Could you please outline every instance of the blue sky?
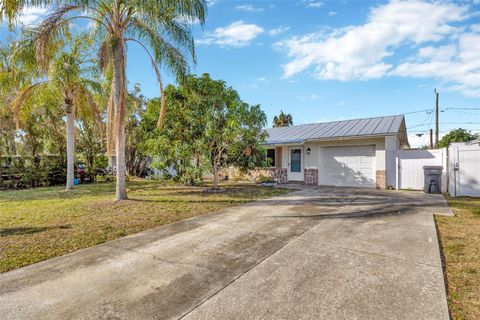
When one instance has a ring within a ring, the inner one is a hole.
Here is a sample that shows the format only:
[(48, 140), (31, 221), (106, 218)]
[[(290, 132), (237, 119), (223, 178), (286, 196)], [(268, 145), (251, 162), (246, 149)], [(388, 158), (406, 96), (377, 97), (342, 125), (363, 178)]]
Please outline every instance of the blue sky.
[[(466, 1), (328, 1), (306, 0), (276, 1), (240, 1), (219, 0), (209, 1), (207, 22), (203, 29), (197, 24), (193, 25), (198, 61), (192, 71), (198, 74), (209, 72), (213, 78), (224, 80), (238, 91), (243, 99), (252, 104), (261, 104), (270, 121), (281, 110), (293, 114), (294, 124), (405, 113), (434, 108), (434, 87), (440, 92), (440, 108), (479, 108), (478, 110), (444, 110), (440, 115), (441, 134), (453, 128), (462, 127), (476, 132), (480, 130), (480, 0)], [(130, 45), (127, 72), (129, 83), (141, 83), (144, 94), (148, 97), (159, 96), (158, 86), (146, 56), (139, 47)], [(414, 134), (433, 128), (433, 115), (426, 112), (407, 114), (407, 124), (411, 144), (417, 146), (428, 143), (428, 136), (418, 137)], [(43, 12), (25, 12), (24, 19), (33, 20)], [(2, 34), (7, 33), (3, 26)]]

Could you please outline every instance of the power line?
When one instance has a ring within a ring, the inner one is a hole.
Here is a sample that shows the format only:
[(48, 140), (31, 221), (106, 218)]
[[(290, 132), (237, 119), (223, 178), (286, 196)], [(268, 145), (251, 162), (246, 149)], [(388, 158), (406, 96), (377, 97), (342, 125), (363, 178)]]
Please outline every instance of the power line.
[(424, 109), (416, 111), (409, 112), (405, 113), (402, 114), (405, 115), (413, 114), (427, 112), (428, 114), (428, 111), (433, 112), (433, 111), (432, 107), (431, 109)]
[(442, 124), (480, 124), (480, 122), (442, 122)]

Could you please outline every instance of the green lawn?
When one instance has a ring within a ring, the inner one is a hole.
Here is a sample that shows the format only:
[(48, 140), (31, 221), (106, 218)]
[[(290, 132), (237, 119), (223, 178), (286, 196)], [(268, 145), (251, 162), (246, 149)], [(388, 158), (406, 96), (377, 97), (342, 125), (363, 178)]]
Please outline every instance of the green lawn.
[(446, 217), (436, 216), (436, 221), (438, 228), (444, 259), (445, 272), (446, 272), (449, 309), (454, 320), (469, 320), (480, 319), (480, 198), (455, 198), (447, 199), (455, 214), (455, 217)]
[(78, 186), (74, 191), (66, 193), (61, 187), (42, 188), (14, 191), (0, 191), (0, 272), (4, 272), (80, 249), (102, 243), (120, 237), (181, 220), (219, 210), (226, 207), (238, 205), (261, 198), (282, 194), (288, 190), (261, 187), (251, 184), (229, 184), (222, 186), (227, 190), (222, 193), (206, 193), (204, 187), (192, 187), (169, 185), (154, 181), (130, 181), (127, 186), (130, 200), (114, 203), (114, 184), (106, 183)]

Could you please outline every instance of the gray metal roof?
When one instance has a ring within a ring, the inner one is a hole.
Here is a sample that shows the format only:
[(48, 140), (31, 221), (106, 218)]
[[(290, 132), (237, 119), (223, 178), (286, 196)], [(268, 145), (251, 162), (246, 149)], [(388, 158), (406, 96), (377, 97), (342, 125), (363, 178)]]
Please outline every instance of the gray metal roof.
[(352, 137), (373, 136), (381, 136), (398, 134), (402, 129), (405, 129), (404, 115), (397, 115), (395, 116), (389, 116), (370, 118), (350, 120), (328, 122), (298, 125), (286, 127), (272, 128), (266, 129), (268, 135), (267, 144), (275, 144), (302, 143), (309, 140), (317, 140)]

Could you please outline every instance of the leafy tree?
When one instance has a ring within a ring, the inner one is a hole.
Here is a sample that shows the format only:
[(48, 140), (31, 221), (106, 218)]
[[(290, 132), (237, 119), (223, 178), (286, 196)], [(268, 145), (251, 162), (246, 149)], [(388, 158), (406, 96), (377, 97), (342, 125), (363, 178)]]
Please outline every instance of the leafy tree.
[(206, 104), (202, 103), (197, 95), (199, 83), (195, 77), (186, 77), (178, 87), (170, 86), (165, 89), (166, 107), (164, 126), (160, 129), (155, 130), (154, 119), (158, 118), (161, 102), (157, 98), (149, 101), (143, 123), (146, 132), (152, 132), (148, 139), (148, 151), (154, 157), (153, 167), (160, 170), (165, 174), (170, 174), (172, 168), (175, 172), (175, 178), (185, 184), (197, 184), (202, 181), (203, 173), (210, 168), (208, 159), (205, 155), (204, 134), (206, 127), (204, 117)]
[[(64, 31), (73, 19), (90, 19), (96, 26), (94, 35), (101, 44), (99, 50), (99, 59), (101, 68), (106, 71), (111, 67), (112, 73), (110, 108), (114, 112), (107, 112), (109, 124), (114, 122), (113, 130), (115, 137), (115, 146), (117, 174), (116, 185), (116, 200), (127, 199), (126, 188), (125, 129), (127, 94), (126, 84), (127, 42), (132, 42), (144, 49), (147, 53), (158, 80), (162, 97), (162, 107), (158, 121), (158, 127), (162, 124), (165, 103), (160, 68), (165, 67), (178, 79), (182, 78), (188, 71), (187, 55), (195, 60), (194, 44), (191, 32), (192, 22), (199, 21), (203, 25), (205, 20), (206, 4), (205, 0), (129, 0), (69, 0), (55, 10), (40, 24), (40, 32), (37, 38), (37, 52), (39, 57), (43, 57), (48, 44), (56, 38), (63, 37)], [(47, 5), (57, 2), (52, 0), (17, 0), (6, 1), (0, 10), (12, 23), (24, 7), (28, 5)], [(40, 58), (40, 66), (44, 66), (46, 62)]]
[(129, 175), (142, 176), (146, 168), (147, 163), (146, 162), (145, 144), (146, 136), (148, 131), (143, 130), (141, 123), (143, 117), (144, 117), (146, 102), (146, 98), (142, 95), (140, 86), (137, 83), (127, 97), (127, 110), (126, 131), (127, 135), (126, 148), (126, 162), (127, 172)]
[(448, 147), (450, 143), (457, 142), (466, 142), (474, 140), (478, 138), (478, 134), (473, 134), (464, 129), (461, 128), (452, 130), (448, 133), (439, 141), (439, 146), (437, 147), (441, 148)]
[(158, 156), (163, 168), (174, 167), (179, 177), (188, 177), (192, 182), (201, 178), (206, 169), (210, 169), (213, 176), (213, 188), (218, 188), (218, 171), (226, 165), (234, 165), (244, 169), (251, 168), (262, 164), (264, 151), (260, 146), (265, 137), (263, 128), (266, 122), (266, 117), (259, 105), (251, 106), (241, 100), (237, 92), (223, 81), (219, 80), (213, 80), (207, 73), (200, 77), (190, 76), (186, 77), (177, 88), (170, 86), (166, 89), (167, 105), (166, 119), (165, 126), (158, 132), (160, 136), (151, 138), (149, 142), (154, 155)]
[(289, 126), (293, 125), (293, 122), (291, 114), (285, 114), (281, 109), (279, 116), (274, 116), (273, 121), (273, 126), (274, 128), (278, 127), (282, 127)]

